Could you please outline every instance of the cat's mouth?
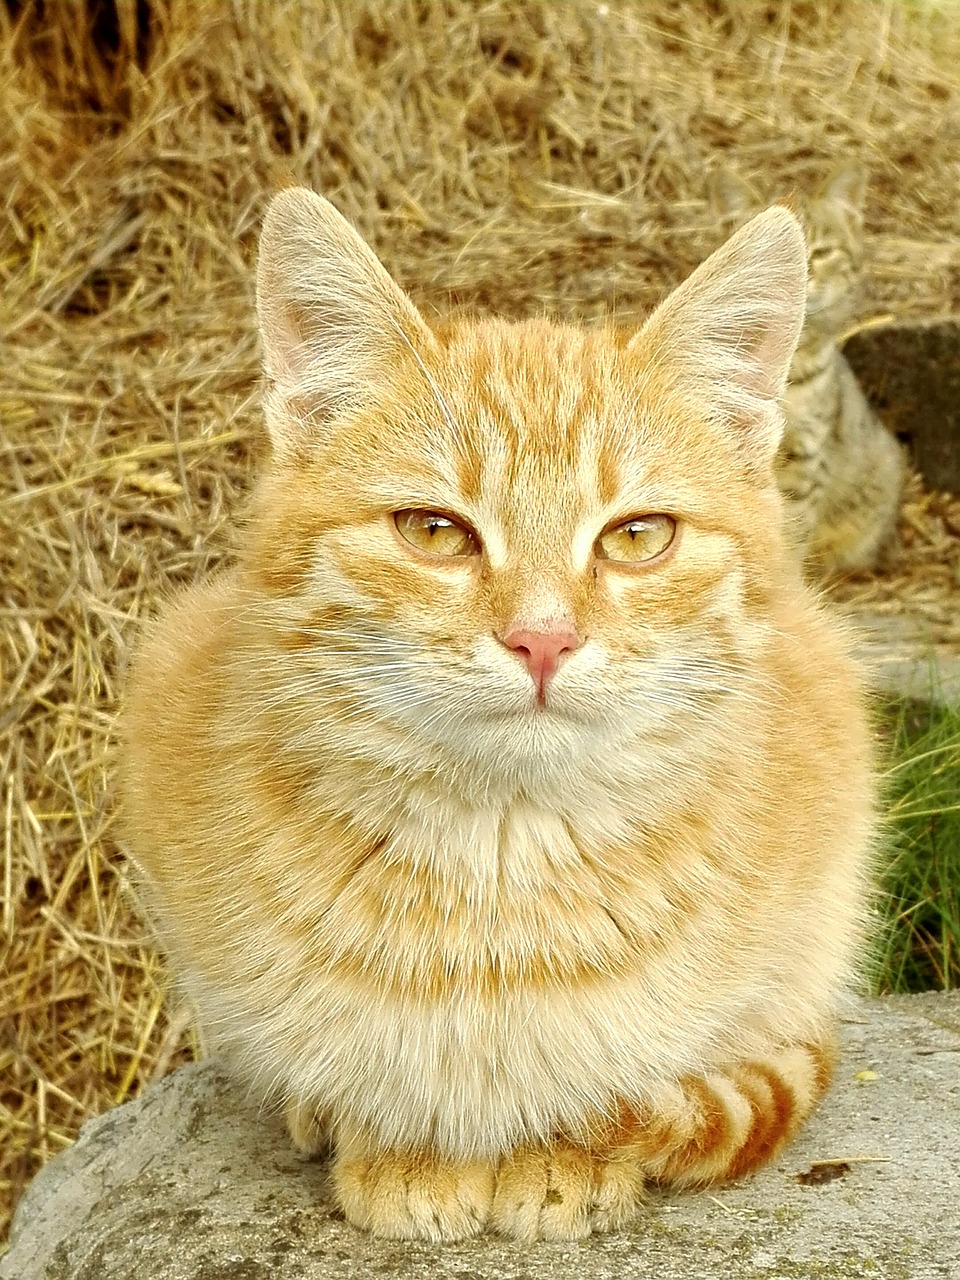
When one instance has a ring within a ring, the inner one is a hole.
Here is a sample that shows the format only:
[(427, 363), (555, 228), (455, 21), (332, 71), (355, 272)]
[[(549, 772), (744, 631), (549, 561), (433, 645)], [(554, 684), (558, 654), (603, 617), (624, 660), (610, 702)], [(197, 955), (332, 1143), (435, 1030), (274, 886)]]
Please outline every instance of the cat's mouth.
[(483, 718), (503, 724), (515, 725), (519, 722), (546, 728), (552, 723), (559, 725), (584, 724), (594, 721), (596, 717), (595, 708), (577, 707), (551, 691), (533, 692), (527, 701), (489, 711)]

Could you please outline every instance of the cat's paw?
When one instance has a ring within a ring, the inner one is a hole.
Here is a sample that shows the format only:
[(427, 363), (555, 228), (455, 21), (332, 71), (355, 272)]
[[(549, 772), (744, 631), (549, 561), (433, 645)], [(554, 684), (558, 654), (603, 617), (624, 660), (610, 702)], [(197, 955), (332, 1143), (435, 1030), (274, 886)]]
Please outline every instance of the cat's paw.
[(354, 1149), (336, 1154), (332, 1170), (337, 1200), (350, 1223), (385, 1238), (451, 1241), (472, 1237), (486, 1229), (494, 1191), (494, 1168), (488, 1163), (447, 1161), (428, 1152), (401, 1153), (385, 1152), (370, 1154)]
[(288, 1131), (294, 1146), (300, 1154), (306, 1157), (314, 1157), (329, 1151), (329, 1133), (316, 1107), (305, 1103), (295, 1098), (289, 1098), (284, 1107), (284, 1117)]
[(625, 1225), (635, 1214), (643, 1193), (643, 1178), (637, 1166), (629, 1161), (601, 1157), (573, 1144), (558, 1142), (547, 1145), (521, 1147), (503, 1160), (498, 1171), (490, 1224), (499, 1233), (521, 1241), (579, 1239), (596, 1232), (613, 1231)]

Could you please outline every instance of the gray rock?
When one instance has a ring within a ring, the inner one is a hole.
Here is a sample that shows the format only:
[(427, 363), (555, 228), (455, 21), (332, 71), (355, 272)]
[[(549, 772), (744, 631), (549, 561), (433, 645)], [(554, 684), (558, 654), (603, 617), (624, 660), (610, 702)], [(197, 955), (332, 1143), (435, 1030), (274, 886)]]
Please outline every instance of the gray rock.
[[(490, 1238), (450, 1246), (378, 1241), (350, 1227), (330, 1204), (324, 1165), (296, 1158), (276, 1117), (257, 1114), (215, 1060), (184, 1068), (135, 1101), (86, 1124), (76, 1145), (50, 1163), (31, 1185), (15, 1217), (10, 1251), (0, 1264), (1, 1280), (293, 1280), (384, 1276), (446, 1280), (639, 1280), (648, 1276), (663, 1280), (793, 1280), (799, 1276), (830, 1280), (949, 1280), (960, 1276), (960, 994), (855, 1002), (844, 1025), (844, 1051), (835, 1087), (808, 1127), (777, 1163), (747, 1182), (711, 1193), (655, 1196), (629, 1232), (573, 1244), (524, 1247)], [(817, 1161), (843, 1161), (848, 1168), (817, 1165)], [(812, 1167), (815, 1178), (798, 1181)]]
[(886, 615), (858, 612), (851, 618), (860, 639), (858, 655), (863, 664), (871, 687), (894, 697), (960, 708), (960, 656), (937, 645), (921, 619), (906, 614)]
[(869, 327), (852, 334), (843, 351), (879, 415), (894, 433), (909, 440), (916, 463), (930, 488), (960, 492), (960, 318), (952, 317), (927, 322), (905, 323), (899, 322)]

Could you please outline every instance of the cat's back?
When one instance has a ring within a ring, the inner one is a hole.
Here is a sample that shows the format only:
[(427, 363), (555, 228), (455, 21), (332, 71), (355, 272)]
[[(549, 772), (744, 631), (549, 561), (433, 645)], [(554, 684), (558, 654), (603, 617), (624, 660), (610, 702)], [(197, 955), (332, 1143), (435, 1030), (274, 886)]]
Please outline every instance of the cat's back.
[(212, 693), (223, 665), (216, 660), (232, 640), (236, 621), (242, 609), (242, 597), (237, 572), (225, 571), (209, 581), (186, 587), (166, 602), (158, 615), (147, 624), (132, 656), (128, 673), (125, 720), (133, 738), (149, 738), (163, 732), (166, 721), (155, 714), (158, 702), (169, 711), (188, 715), (191, 707)]
[(846, 775), (842, 797), (845, 804), (870, 794), (866, 782), (870, 766), (871, 738), (868, 694), (862, 669), (855, 655), (856, 636), (847, 623), (824, 605), (813, 588), (798, 584), (795, 590), (784, 595), (773, 615), (774, 641), (763, 662), (778, 693), (767, 708), (771, 728), (779, 737), (778, 751), (791, 751), (811, 787), (821, 786), (821, 765), (828, 775)]

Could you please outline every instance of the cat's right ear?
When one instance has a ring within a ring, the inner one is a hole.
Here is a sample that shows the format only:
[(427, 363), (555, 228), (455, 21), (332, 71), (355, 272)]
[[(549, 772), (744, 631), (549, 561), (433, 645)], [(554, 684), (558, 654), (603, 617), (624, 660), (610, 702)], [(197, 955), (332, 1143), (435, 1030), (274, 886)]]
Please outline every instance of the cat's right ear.
[(710, 207), (723, 226), (729, 229), (743, 224), (760, 207), (760, 200), (755, 191), (731, 167), (719, 162), (707, 174), (707, 193)]
[(274, 447), (280, 454), (298, 453), (308, 446), (338, 412), (359, 404), (388, 377), (398, 361), (429, 349), (434, 339), (419, 313), (352, 226), (328, 201), (306, 188), (288, 188), (274, 197), (267, 211), (261, 236), (257, 278), (257, 307), (267, 389), (265, 400), (266, 419)]

